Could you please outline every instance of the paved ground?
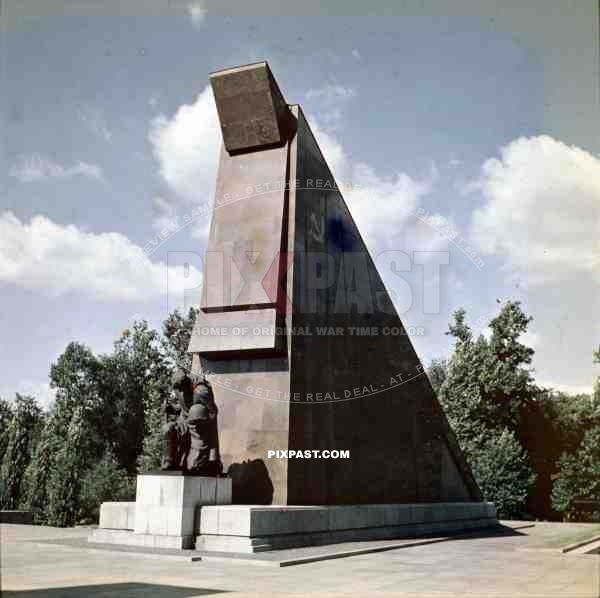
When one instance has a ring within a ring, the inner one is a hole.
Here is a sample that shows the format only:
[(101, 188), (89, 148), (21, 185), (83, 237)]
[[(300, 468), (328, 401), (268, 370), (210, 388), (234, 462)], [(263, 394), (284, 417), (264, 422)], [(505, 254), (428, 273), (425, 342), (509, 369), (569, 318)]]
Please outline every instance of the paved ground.
[(600, 598), (600, 555), (563, 555), (557, 549), (561, 538), (579, 537), (586, 526), (566, 524), (538, 524), (511, 534), (462, 538), (382, 552), (282, 568), (246, 562), (209, 561), (191, 562), (181, 557), (133, 554), (85, 549), (76, 540), (88, 534), (86, 529), (61, 530), (45, 527), (1, 525), (1, 584), (3, 598), (147, 597), (186, 598), (227, 594), (235, 598), (246, 596), (357, 596), (361, 597), (396, 596), (432, 597), (464, 596), (594, 598)]

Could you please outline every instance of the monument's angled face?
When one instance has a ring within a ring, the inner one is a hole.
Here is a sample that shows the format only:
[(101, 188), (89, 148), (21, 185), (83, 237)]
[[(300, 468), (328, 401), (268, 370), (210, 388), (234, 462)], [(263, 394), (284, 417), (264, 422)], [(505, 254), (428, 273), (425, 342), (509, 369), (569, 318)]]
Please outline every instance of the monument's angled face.
[[(219, 410), (220, 449), (225, 471), (233, 478), (233, 502), (295, 505), (475, 501), (482, 498), (413, 348), (300, 107), (287, 105), (266, 62), (216, 72), (210, 76), (223, 135), (214, 209), (211, 222), (201, 309), (190, 343), (194, 372), (208, 375)], [(348, 458), (322, 458), (324, 451), (349, 451)], [(288, 451), (286, 458), (270, 458), (268, 451)]]

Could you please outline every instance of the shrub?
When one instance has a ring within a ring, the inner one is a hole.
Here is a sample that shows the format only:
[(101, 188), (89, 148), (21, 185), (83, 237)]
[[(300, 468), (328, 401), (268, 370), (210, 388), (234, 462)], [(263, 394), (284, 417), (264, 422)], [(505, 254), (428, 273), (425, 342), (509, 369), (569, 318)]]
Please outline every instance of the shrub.
[(600, 505), (600, 426), (596, 426), (586, 432), (578, 449), (574, 455), (563, 454), (560, 458), (558, 464), (559, 473), (554, 478), (554, 483), (552, 493), (552, 503), (554, 508), (570, 520), (595, 521), (600, 521), (600, 508), (587, 510), (582, 508), (583, 501), (588, 501), (591, 505), (595, 501), (597, 506)]
[(513, 433), (505, 429), (499, 433), (495, 431), (483, 435), (466, 450), (476, 479), (486, 500), (495, 503), (499, 516), (506, 518), (518, 516), (524, 508), (529, 491), (535, 480), (535, 476), (528, 462), (526, 453), (517, 440)]
[(98, 521), (100, 504), (107, 501), (118, 501), (135, 499), (136, 487), (136, 480), (134, 476), (129, 476), (126, 470), (118, 466), (113, 456), (107, 453), (95, 467), (88, 471), (82, 481), (80, 500), (80, 508), (79, 519)]

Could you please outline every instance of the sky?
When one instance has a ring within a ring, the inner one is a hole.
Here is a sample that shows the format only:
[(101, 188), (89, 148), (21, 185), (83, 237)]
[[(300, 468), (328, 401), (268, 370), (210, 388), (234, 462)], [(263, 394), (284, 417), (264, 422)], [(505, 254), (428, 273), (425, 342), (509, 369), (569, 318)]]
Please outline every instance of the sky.
[[(218, 69), (267, 59), (288, 102), (301, 104), (339, 182), (354, 186), (344, 195), (407, 327), (416, 331), (412, 342), (425, 363), (450, 355), (452, 341), (445, 333), (451, 313), (462, 305), (475, 331), (486, 333), (485, 323), (498, 312), (498, 299), (518, 299), (534, 319), (525, 340), (536, 351), (533, 365), (537, 383), (572, 392), (589, 391), (600, 372), (591, 355), (600, 343), (600, 321), (596, 316), (600, 295), (600, 114), (598, 1), (530, 0), (522, 2), (404, 0), (397, 2), (315, 2), (226, 2), (179, 1), (109, 2), (4, 0), (1, 7), (0, 186), (0, 396), (11, 398), (16, 391), (34, 394), (46, 405), (52, 398), (47, 371), (69, 342), (76, 339), (98, 352), (110, 351), (113, 341), (133, 320), (144, 318), (157, 327), (172, 308), (198, 301), (209, 220), (202, 218), (161, 241), (161, 231), (178, 225), (198, 205), (212, 201), (221, 136), (207, 75)], [(410, 294), (390, 267), (389, 252), (408, 255), (402, 278), (409, 282)], [(431, 267), (440, 255), (448, 255), (447, 265)], [(190, 264), (184, 281), (182, 263)]]

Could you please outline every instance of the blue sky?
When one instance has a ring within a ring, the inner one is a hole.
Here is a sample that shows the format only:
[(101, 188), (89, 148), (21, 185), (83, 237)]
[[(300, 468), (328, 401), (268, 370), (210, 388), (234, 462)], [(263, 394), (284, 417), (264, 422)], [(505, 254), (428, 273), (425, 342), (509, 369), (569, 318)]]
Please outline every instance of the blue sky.
[[(556, 0), (505, 3), (457, 1), (451, 4), (424, 0), (392, 3), (330, 3), (326, 13), (316, 4), (254, 2), (243, 10), (226, 2), (133, 2), (125, 9), (116, 3), (48, 2), (42, 10), (35, 2), (6, 1), (3, 8), (0, 192), (0, 293), (2, 325), (0, 393), (9, 397), (16, 390), (34, 392), (47, 402), (47, 370), (70, 340), (79, 340), (103, 352), (134, 317), (144, 317), (156, 325), (167, 315), (168, 252), (205, 250), (208, 219), (179, 232), (141, 263), (134, 261), (160, 229), (211, 198), (220, 139), (207, 78), (212, 70), (267, 59), (289, 103), (301, 103), (339, 180), (361, 184), (361, 190), (345, 197), (374, 256), (385, 250), (449, 251), (449, 261), (438, 278), (425, 276), (420, 265), (405, 274), (413, 290), (412, 306), (402, 317), (407, 326), (423, 326), (427, 334), (412, 339), (425, 362), (450, 352), (449, 339), (443, 335), (451, 311), (463, 304), (474, 323), (494, 315), (497, 297), (521, 299), (535, 320), (528, 340), (536, 350), (535, 366), (539, 382), (570, 390), (589, 389), (597, 373), (590, 356), (600, 342), (600, 325), (594, 314), (598, 304), (600, 216), (600, 130), (598, 86), (598, 2), (581, 0), (573, 5)], [(434, 227), (456, 231), (484, 265), (478, 267), (460, 249), (414, 215), (429, 213)], [(423, 288), (440, 289), (440, 313), (423, 313)], [(392, 291), (396, 278), (383, 272)]]

